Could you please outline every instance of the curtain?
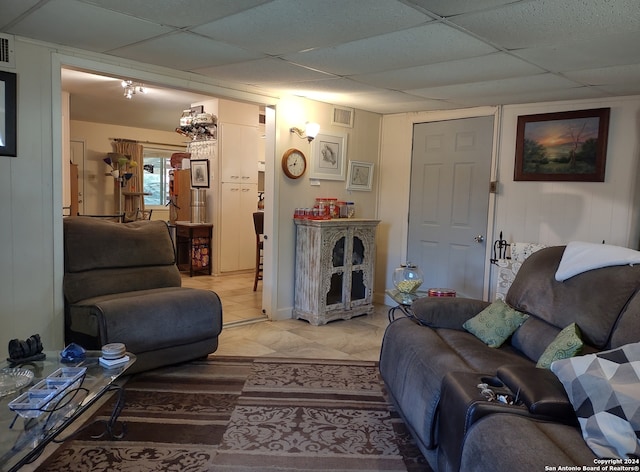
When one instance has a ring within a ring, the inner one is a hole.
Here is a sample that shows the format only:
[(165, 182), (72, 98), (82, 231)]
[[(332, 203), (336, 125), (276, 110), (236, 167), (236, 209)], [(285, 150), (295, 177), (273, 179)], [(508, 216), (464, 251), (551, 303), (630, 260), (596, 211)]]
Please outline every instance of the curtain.
[(135, 164), (127, 166), (127, 171), (133, 173), (133, 176), (127, 181), (123, 190), (131, 192), (143, 192), (143, 145), (133, 141), (119, 140), (113, 143), (114, 151), (125, 155)]

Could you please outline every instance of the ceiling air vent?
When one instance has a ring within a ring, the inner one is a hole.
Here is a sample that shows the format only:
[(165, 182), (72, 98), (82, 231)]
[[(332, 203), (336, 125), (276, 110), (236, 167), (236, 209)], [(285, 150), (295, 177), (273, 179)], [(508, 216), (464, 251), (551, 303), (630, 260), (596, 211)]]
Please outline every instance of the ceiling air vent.
[(333, 107), (333, 113), (332, 120), (331, 124), (346, 127), (352, 128), (354, 119), (354, 111), (352, 108), (340, 107)]
[(0, 66), (6, 66), (15, 67), (14, 56), (14, 37), (9, 35), (0, 34)]

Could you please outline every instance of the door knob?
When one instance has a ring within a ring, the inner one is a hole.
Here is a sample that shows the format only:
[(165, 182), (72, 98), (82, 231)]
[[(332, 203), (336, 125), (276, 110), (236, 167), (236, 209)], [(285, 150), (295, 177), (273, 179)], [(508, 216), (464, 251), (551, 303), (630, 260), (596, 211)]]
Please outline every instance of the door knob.
[(484, 242), (484, 236), (482, 235), (478, 235), (474, 237), (474, 241), (478, 243), (480, 243)]

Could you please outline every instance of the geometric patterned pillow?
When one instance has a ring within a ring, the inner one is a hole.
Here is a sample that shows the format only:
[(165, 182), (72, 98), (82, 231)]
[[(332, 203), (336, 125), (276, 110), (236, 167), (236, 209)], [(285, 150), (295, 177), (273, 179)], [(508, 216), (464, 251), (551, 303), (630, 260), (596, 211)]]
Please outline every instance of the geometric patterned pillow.
[(551, 365), (551, 370), (561, 381), (576, 413), (582, 430), (583, 437), (588, 445), (596, 455), (602, 458), (626, 458), (630, 456), (640, 457), (640, 343), (632, 343), (613, 350), (555, 361)]
[(536, 363), (536, 367), (548, 369), (553, 361), (573, 357), (582, 349), (583, 345), (580, 335), (580, 330), (576, 324), (572, 323), (563, 329), (547, 347)]
[(501, 346), (508, 338), (529, 316), (510, 307), (503, 301), (498, 299), (475, 316), (464, 323), (462, 327), (481, 340), (490, 347), (496, 348)]

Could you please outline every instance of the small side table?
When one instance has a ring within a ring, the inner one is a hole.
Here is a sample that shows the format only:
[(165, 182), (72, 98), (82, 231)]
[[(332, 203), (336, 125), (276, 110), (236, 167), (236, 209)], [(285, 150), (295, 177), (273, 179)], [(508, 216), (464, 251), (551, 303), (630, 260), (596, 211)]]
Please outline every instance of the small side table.
[(212, 237), (212, 231), (213, 225), (209, 223), (193, 223), (185, 221), (176, 221), (176, 258), (179, 271), (188, 271), (191, 277), (198, 272), (212, 273), (211, 257)]
[(428, 297), (428, 292), (419, 290), (413, 293), (405, 293), (395, 289), (388, 289), (384, 292), (398, 304), (394, 307), (390, 308), (388, 312), (389, 323), (395, 320), (395, 311), (400, 310), (402, 314), (420, 324), (422, 324), (420, 320), (416, 318), (411, 308), (414, 301), (420, 298)]

